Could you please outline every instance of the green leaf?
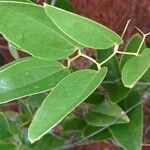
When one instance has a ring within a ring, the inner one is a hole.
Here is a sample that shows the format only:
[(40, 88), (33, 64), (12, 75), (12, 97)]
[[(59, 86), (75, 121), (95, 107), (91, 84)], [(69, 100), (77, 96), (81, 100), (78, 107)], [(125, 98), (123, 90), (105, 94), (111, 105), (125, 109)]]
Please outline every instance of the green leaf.
[(79, 130), (77, 131), (82, 130), (85, 128), (86, 124), (86, 123), (82, 118), (78, 117), (73, 117), (71, 118), (65, 119), (63, 123), (63, 129), (66, 131), (64, 132), (69, 131)]
[(142, 77), (140, 81), (144, 83), (146, 83), (150, 84), (150, 67), (147, 71)]
[(124, 111), (116, 104), (113, 104), (113, 106), (110, 102), (106, 101), (104, 102), (98, 106), (94, 106), (91, 111), (92, 112), (90, 112), (85, 116), (85, 120), (91, 125), (96, 126), (104, 126), (109, 125), (114, 122), (116, 121), (116, 124), (125, 123), (129, 122), (129, 118), (126, 115), (121, 117), (119, 120), (117, 120), (121, 115)]
[(85, 101), (87, 103), (95, 105), (99, 105), (100, 104), (104, 101), (105, 97), (104, 95), (99, 95), (101, 94), (95, 92), (89, 96)]
[(10, 129), (8, 121), (4, 115), (4, 114), (0, 112), (0, 140), (3, 140), (9, 138), (11, 136)]
[(17, 147), (15, 146), (17, 145), (9, 144), (0, 144), (0, 150), (16, 150)]
[(45, 100), (37, 112), (29, 128), (28, 138), (32, 143), (38, 140), (49, 131), (66, 117), (69, 113), (86, 99), (99, 85), (103, 80), (107, 72), (107, 68), (103, 67), (100, 71), (91, 70), (87, 69), (78, 71), (73, 73), (69, 75), (65, 78), (54, 88), (50, 94)]
[(58, 138), (51, 135), (47, 135), (42, 138), (44, 139), (42, 139), (36, 143), (34, 147), (33, 146), (32, 150), (41, 150), (41, 148), (44, 150), (54, 150), (56, 147), (56, 149), (64, 144), (65, 141), (63, 140), (58, 139)]
[(68, 69), (64, 67), (60, 64), (54, 61), (47, 61), (35, 58), (29, 57), (30, 58), (21, 59), (15, 63), (15, 62), (11, 65), (7, 65), (7, 66), (0, 70), (0, 103), (5, 103), (21, 97), (23, 97), (34, 94), (43, 92), (49, 90), (54, 87), (57, 83), (67, 75), (71, 72)]
[(112, 103), (117, 103), (125, 98), (129, 93), (130, 89), (123, 86), (122, 82), (115, 82), (117, 83), (109, 84), (109, 85), (107, 89), (108, 94), (109, 98)]
[(150, 65), (150, 49), (146, 48), (148, 49), (145, 49), (141, 55), (137, 56), (134, 57), (129, 60), (125, 64), (122, 70), (122, 80), (125, 87), (127, 87), (132, 88), (136, 83), (146, 72), (149, 69)]
[(73, 12), (74, 9), (73, 6), (69, 0), (57, 0), (55, 6), (63, 9), (68, 11)]
[[(86, 139), (86, 137), (90, 136), (92, 137), (90, 137), (88, 139), (96, 141), (100, 141), (105, 140), (111, 137), (111, 135), (109, 131), (107, 130), (109, 129), (105, 129), (103, 130), (102, 129), (102, 127), (99, 127), (91, 126), (90, 125), (86, 127), (83, 132), (83, 135)], [(94, 133), (100, 130), (101, 130), (102, 130), (102, 131), (98, 132), (100, 133), (94, 134), (96, 135), (91, 136), (93, 134)]]
[[(130, 122), (126, 124), (115, 125), (111, 127), (110, 126), (110, 131), (117, 142), (126, 150), (141, 150), (143, 134), (143, 116), (142, 105), (138, 106), (128, 113), (129, 119), (130, 117)], [(141, 101), (140, 95), (136, 92), (132, 92), (127, 98), (125, 102), (125, 105), (127, 110), (129, 109)]]
[(71, 38), (75, 40), (77, 42), (86, 47), (89, 47), (97, 49), (102, 48), (100, 49), (105, 49), (111, 47), (116, 44), (120, 44), (123, 42), (121, 38), (115, 33), (106, 27), (93, 21), (75, 14), (71, 13), (59, 8), (45, 4), (44, 6), (47, 14), (50, 18), (57, 26), (58, 28)]
[(75, 46), (72, 45), (66, 36), (64, 36), (49, 18), (45, 13), (44, 9), (42, 7), (35, 4), (16, 2), (0, 2), (0, 31), (4, 36), (7, 39), (16, 46), (23, 51), (24, 51), (34, 56), (50, 60), (56, 60), (68, 57), (70, 55), (76, 50)]
[[(142, 41), (142, 38), (140, 34), (136, 34), (132, 36), (127, 45), (125, 48), (124, 52), (127, 52), (136, 53)], [(122, 55), (121, 59), (120, 60), (120, 69), (122, 70), (123, 67), (126, 62), (130, 59), (134, 57), (133, 55)], [(144, 43), (141, 48), (140, 51), (143, 51), (146, 47), (145, 43)]]

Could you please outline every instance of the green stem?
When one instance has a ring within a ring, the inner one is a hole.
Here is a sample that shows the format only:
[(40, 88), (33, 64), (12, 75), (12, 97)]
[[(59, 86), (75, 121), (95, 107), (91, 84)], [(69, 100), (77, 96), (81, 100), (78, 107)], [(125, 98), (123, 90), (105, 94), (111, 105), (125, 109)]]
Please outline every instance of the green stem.
[(101, 69), (101, 65), (94, 59), (82, 53), (80, 53), (80, 56), (85, 58), (96, 64), (96, 65), (99, 71)]
[(143, 35), (143, 38), (139, 47), (136, 53), (138, 55), (144, 42), (147, 35)]
[(119, 46), (117, 43), (114, 47), (114, 52), (107, 58), (102, 62), (101, 61), (100, 66), (107, 62), (109, 60), (114, 56), (115, 56), (118, 50)]
[(114, 56), (116, 55), (116, 52), (113, 52), (111, 55), (102, 62), (101, 61), (100, 66), (104, 64)]

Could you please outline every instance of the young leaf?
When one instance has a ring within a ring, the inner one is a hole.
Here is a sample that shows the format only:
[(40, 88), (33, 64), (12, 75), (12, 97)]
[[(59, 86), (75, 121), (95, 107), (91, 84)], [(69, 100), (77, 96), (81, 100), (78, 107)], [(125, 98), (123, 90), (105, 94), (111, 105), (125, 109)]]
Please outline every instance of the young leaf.
[(136, 83), (146, 72), (149, 69), (150, 65), (150, 49), (145, 49), (142, 54), (136, 57), (134, 57), (129, 60), (125, 64), (123, 67), (122, 72), (122, 80), (125, 87), (127, 87), (132, 88)]
[(110, 85), (107, 87), (108, 92), (108, 96), (109, 98), (112, 103), (117, 103), (125, 98), (128, 94), (130, 90), (130, 89), (123, 86), (122, 82), (116, 82), (112, 84), (108, 84)]
[[(104, 126), (109, 125), (114, 122), (116, 121), (116, 124), (125, 123), (129, 122), (129, 118), (125, 115), (125, 116), (120, 117), (123, 112), (124, 112), (117, 104), (113, 104), (113, 105), (109, 102), (108, 101), (104, 101), (103, 103), (98, 106), (94, 106), (91, 111), (92, 112), (90, 112), (86, 115), (85, 119), (90, 125), (97, 126)], [(121, 117), (120, 118), (120, 119), (117, 118)]]
[[(143, 118), (142, 105), (138, 106), (128, 113), (129, 119), (130, 117), (130, 122), (126, 124), (115, 125), (109, 128), (109, 129), (112, 134), (112, 135), (119, 144), (126, 150), (141, 150), (142, 141), (143, 123)], [(126, 107), (127, 111), (129, 109), (141, 101), (140, 95), (138, 93), (134, 92), (133, 91), (127, 98), (125, 102)], [(131, 142), (132, 140), (132, 144)]]
[(49, 90), (54, 87), (57, 83), (67, 75), (70, 73), (69, 69), (68, 69), (64, 67), (60, 64), (56, 62), (52, 61), (47, 61), (35, 58), (29, 57), (30, 58), (21, 59), (17, 61), (12, 63), (11, 65), (7, 65), (0, 70), (0, 103), (5, 103), (21, 97), (23, 97), (34, 94), (43, 92)]
[(86, 47), (89, 47), (97, 49), (102, 48), (100, 49), (105, 49), (111, 47), (116, 44), (120, 44), (123, 42), (121, 38), (115, 33), (106, 27), (91, 20), (72, 13), (66, 11), (56, 7), (45, 4), (44, 6), (47, 14), (50, 18), (57, 26), (58, 28), (71, 38), (75, 40), (77, 42)]
[[(127, 45), (128, 46), (126, 46), (124, 51), (127, 52), (136, 53), (139, 47), (141, 42), (142, 42), (142, 38), (140, 34), (136, 34), (132, 36)], [(122, 70), (123, 67), (126, 62), (133, 57), (135, 56), (132, 55), (122, 55), (120, 62), (120, 69)], [(145, 43), (144, 43), (141, 48), (140, 51), (143, 51), (146, 47)]]
[(4, 36), (7, 39), (16, 46), (23, 51), (24, 51), (34, 56), (50, 60), (56, 60), (68, 57), (70, 55), (74, 52), (76, 48), (70, 42), (66, 36), (64, 36), (49, 18), (45, 13), (43, 8), (42, 7), (35, 4), (28, 3), (14, 2), (0, 2), (0, 31)]
[(55, 126), (68, 115), (71, 111), (85, 100), (99, 85), (103, 80), (107, 72), (107, 68), (103, 67), (100, 71), (90, 70), (89, 69), (77, 71), (69, 75), (65, 78), (54, 88), (50, 94), (45, 100), (37, 112), (29, 128), (28, 137), (29, 139), (32, 143), (38, 140)]
[[(111, 137), (111, 133), (107, 130), (109, 129), (104, 129), (106, 130), (101, 131), (93, 136), (92, 135), (89, 139), (96, 141), (100, 141), (105, 140)], [(90, 125), (86, 127), (83, 132), (83, 136), (86, 137), (90, 136), (91, 135), (95, 132), (97, 132), (97, 131), (102, 129), (102, 127), (99, 127), (91, 126)]]

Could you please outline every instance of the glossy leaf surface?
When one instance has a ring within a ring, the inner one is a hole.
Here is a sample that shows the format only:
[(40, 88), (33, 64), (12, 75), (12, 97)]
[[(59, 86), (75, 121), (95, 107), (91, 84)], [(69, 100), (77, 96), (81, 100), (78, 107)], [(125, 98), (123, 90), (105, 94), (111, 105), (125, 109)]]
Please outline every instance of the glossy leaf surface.
[(21, 59), (14, 62), (1, 68), (0, 73), (0, 103), (5, 103), (9, 101), (11, 101), (17, 98), (23, 97), (34, 94), (43, 92), (49, 90), (55, 86), (60, 80), (70, 73), (70, 71), (57, 62), (53, 61), (47, 61), (35, 58), (29, 57), (30, 58)]

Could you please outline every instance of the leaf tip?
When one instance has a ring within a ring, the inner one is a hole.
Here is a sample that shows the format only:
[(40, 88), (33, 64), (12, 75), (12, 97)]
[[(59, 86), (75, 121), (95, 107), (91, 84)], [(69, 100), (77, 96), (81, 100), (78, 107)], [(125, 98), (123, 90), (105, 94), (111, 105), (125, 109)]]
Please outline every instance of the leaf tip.
[(124, 87), (132, 89), (133, 88), (135, 83), (131, 84), (127, 84), (126, 81), (122, 80)]
[(128, 88), (132, 89), (134, 86), (135, 85), (126, 85), (124, 84), (125, 87)]
[(28, 139), (31, 144), (33, 144), (37, 141), (41, 139), (40, 138), (36, 138), (32, 137), (32, 134), (31, 136), (30, 131), (28, 131)]
[(30, 129), (31, 125), (28, 130), (28, 139), (31, 144), (33, 144), (41, 138), (37, 138), (32, 135), (32, 130)]

